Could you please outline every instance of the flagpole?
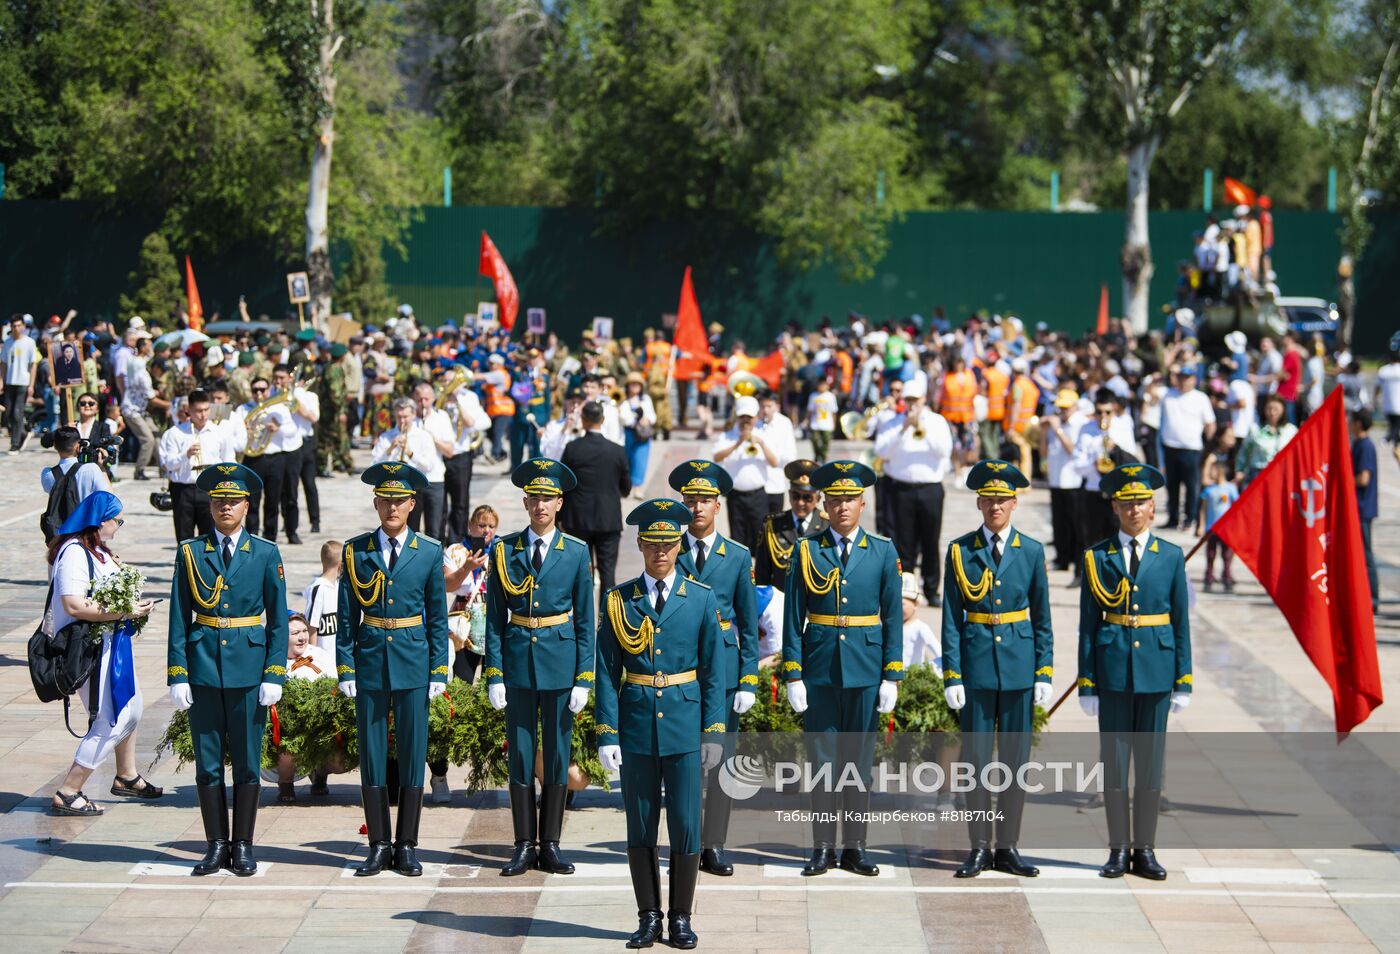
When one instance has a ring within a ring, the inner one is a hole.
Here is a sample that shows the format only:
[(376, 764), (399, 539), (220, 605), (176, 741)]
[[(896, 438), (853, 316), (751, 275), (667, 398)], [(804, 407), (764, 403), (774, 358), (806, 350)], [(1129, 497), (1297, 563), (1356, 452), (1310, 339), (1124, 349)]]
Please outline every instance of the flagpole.
[(1212, 530), (1201, 537), (1191, 549), (1184, 557), (1184, 562), (1188, 562), (1214, 534)]
[(1077, 684), (1071, 684), (1049, 710), (1046, 717), (1048, 721), (1061, 706), (1077, 688)]

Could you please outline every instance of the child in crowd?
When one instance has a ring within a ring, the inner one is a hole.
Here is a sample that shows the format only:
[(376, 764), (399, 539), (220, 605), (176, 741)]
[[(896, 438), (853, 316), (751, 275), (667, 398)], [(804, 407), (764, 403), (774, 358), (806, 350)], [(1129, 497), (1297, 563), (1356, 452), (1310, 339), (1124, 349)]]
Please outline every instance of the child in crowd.
[(310, 628), (316, 632), (315, 640), (318, 647), (329, 652), (334, 659), (336, 634), (338, 630), (338, 581), (340, 573), (342, 542), (328, 539), (322, 546), (320, 555), (322, 568), (321, 574), (313, 579), (303, 592), (304, 614)]
[(914, 574), (906, 572), (901, 575), (903, 606), (903, 659), (905, 671), (915, 664), (928, 663), (941, 674), (942, 669), (941, 644), (928, 623), (918, 618), (916, 612), (920, 591), (918, 580)]
[[(1218, 461), (1211, 464), (1209, 485), (1202, 489), (1200, 505), (1200, 533), (1209, 534), (1214, 524), (1230, 507), (1238, 499), (1239, 493), (1237, 486), (1226, 478), (1227, 468)], [(1231, 572), (1233, 553), (1221, 540), (1211, 534), (1206, 543), (1206, 566), (1204, 587), (1207, 592), (1211, 591), (1215, 581), (1214, 566), (1217, 553), (1222, 557), (1222, 583), (1226, 592), (1233, 592), (1235, 585)]]
[(812, 442), (815, 460), (820, 464), (826, 461), (836, 423), (839, 406), (836, 396), (831, 392), (831, 383), (825, 376), (816, 382), (816, 391), (809, 397), (804, 425)]
[[(288, 612), (288, 646), (287, 679), (336, 678), (335, 653), (314, 644), (311, 629), (306, 617), (300, 613)], [(294, 760), (290, 754), (282, 753), (278, 763), (279, 803), (290, 804), (297, 800), (294, 789), (295, 773)], [(312, 772), (311, 783), (311, 795), (323, 795), (327, 793), (326, 779), (329, 771)]]

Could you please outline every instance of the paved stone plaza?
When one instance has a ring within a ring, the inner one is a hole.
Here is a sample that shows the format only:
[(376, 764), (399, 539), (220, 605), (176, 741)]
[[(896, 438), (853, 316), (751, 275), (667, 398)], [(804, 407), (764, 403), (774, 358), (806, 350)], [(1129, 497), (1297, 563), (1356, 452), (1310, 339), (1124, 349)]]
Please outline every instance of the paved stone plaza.
[[(108, 811), (98, 819), (50, 818), (46, 807), (74, 752), (58, 705), (39, 705), (29, 685), (24, 647), (42, 609), (46, 580), (38, 518), (44, 505), (37, 474), (50, 459), (31, 441), (29, 451), (0, 458), (0, 895), (4, 948), (16, 952), (236, 952), (618, 951), (636, 923), (619, 795), (594, 789), (581, 794), (566, 817), (563, 848), (580, 867), (574, 876), (497, 877), (513, 835), (504, 791), (465, 796), (460, 770), (453, 770), (454, 804), (425, 807), (419, 855), (427, 870), (419, 881), (393, 875), (354, 881), (347, 866), (365, 851), (356, 775), (331, 776), (331, 796), (283, 806), (266, 786), (258, 821), (256, 878), (190, 878), (189, 869), (204, 847), (191, 770), (166, 759), (145, 773), (168, 794), (153, 804), (107, 798), (112, 766), (100, 768), (86, 788)], [(962, 851), (913, 852), (872, 838), (881, 877), (869, 881), (840, 871), (809, 881), (798, 876), (800, 857), (732, 845), (735, 878), (701, 877), (694, 924), (704, 950), (731, 952), (968, 951), (1355, 951), (1400, 951), (1400, 861), (1394, 844), (1321, 850), (1162, 848), (1158, 856), (1171, 872), (1167, 882), (1098, 879), (1104, 848), (1044, 851), (1027, 842), (1021, 850), (1043, 873), (1033, 882), (989, 873), (969, 883), (952, 878)], [(1194, 622), (1195, 702), (1172, 726), (1206, 732), (1330, 731), (1331, 695), (1266, 595), (1249, 579), (1234, 595), (1200, 594)], [(1389, 700), (1360, 730), (1363, 735), (1400, 731), (1400, 478), (1383, 459), (1380, 518), (1374, 532), (1381, 575), (1380, 663)], [(128, 505), (116, 549), (166, 590), (175, 550), (171, 522), (145, 500), (158, 483), (125, 481), (116, 488)], [(138, 740), (143, 770), (172, 711), (164, 687), (164, 603), (135, 652), (146, 708)], [(369, 488), (340, 476), (321, 483), (322, 526), (342, 539), (372, 526)], [(1074, 679), (1078, 591), (1066, 588), (1067, 574), (1052, 573), (1057, 697)], [(479, 467), (472, 502), (494, 504), (507, 531), (524, 522), (518, 496), (498, 467)], [(282, 549), (292, 605), (318, 568), (319, 536)], [(943, 543), (978, 524), (973, 495), (950, 481)], [(654, 445), (649, 492), (662, 493), (669, 468), (703, 448), (680, 440)], [(1048, 541), (1048, 496), (1037, 489), (1024, 498), (1013, 525)], [(1051, 731), (1090, 731), (1094, 727), (1072, 700), (1054, 716)], [(636, 548), (624, 540), (619, 580), (641, 570)], [(1187, 569), (1198, 587), (1204, 564), (1199, 555)], [(937, 628), (936, 610), (920, 610)]]

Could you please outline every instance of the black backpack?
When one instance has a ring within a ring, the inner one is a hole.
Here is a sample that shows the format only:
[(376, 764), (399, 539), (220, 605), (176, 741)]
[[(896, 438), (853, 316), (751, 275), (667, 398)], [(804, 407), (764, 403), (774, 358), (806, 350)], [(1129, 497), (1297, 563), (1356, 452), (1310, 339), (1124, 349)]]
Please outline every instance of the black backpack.
[[(73, 731), (69, 722), (70, 696), (85, 682), (89, 682), (89, 728), (96, 715), (100, 677), (99, 670), (102, 648), (101, 640), (93, 639), (90, 623), (77, 619), (52, 636), (45, 631), (50, 622), (49, 612), (53, 593), (53, 584), (51, 580), (46, 600), (44, 617), (28, 643), (28, 659), (31, 679), (36, 694), (42, 703), (62, 699), (64, 704), (65, 725), (73, 736), (79, 738), (84, 737)], [(83, 546), (91, 579), (94, 570), (92, 555)]]
[(41, 527), (46, 543), (50, 543), (57, 534), (60, 526), (76, 508), (79, 502), (79, 488), (75, 476), (76, 470), (84, 464), (77, 462), (64, 473), (57, 464), (51, 469), (54, 479), (49, 495), (48, 504), (41, 518)]

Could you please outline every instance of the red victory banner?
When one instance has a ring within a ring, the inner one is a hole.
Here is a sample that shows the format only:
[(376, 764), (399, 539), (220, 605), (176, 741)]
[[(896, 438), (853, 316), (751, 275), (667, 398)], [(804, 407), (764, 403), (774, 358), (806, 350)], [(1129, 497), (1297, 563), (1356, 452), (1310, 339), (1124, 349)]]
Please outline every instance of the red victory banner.
[(779, 350), (775, 350), (752, 363), (750, 370), (764, 380), (768, 387), (774, 391), (778, 391), (780, 387), (782, 374), (785, 366), (784, 354)]
[(202, 329), (204, 319), (200, 297), (197, 287), (190, 257), (186, 254), (186, 282), (188, 326), (191, 330), (198, 331)]
[(1216, 523), (1211, 531), (1246, 563), (1282, 611), (1303, 650), (1333, 691), (1336, 731), (1345, 734), (1364, 721), (1383, 701), (1374, 624), (1359, 520), (1342, 388), (1336, 388), (1293, 438)]
[(684, 273), (677, 314), (673, 343), (678, 352), (674, 367), (674, 376), (679, 380), (689, 380), (703, 377), (709, 372), (712, 362), (708, 339), (702, 321), (700, 309), (693, 288), (691, 267), (687, 266)]
[(500, 253), (487, 233), (483, 230), (481, 242), (479, 272), (492, 280), (499, 311), (498, 319), (502, 329), (508, 333), (512, 330), (519, 310), (519, 293), (513, 277)]
[(1096, 322), (1096, 334), (1102, 336), (1108, 334), (1109, 324), (1109, 296), (1107, 284), (1101, 284)]
[(1242, 205), (1254, 207), (1256, 199), (1255, 192), (1243, 183), (1230, 177), (1223, 177), (1223, 192), (1226, 203), (1232, 205)]

